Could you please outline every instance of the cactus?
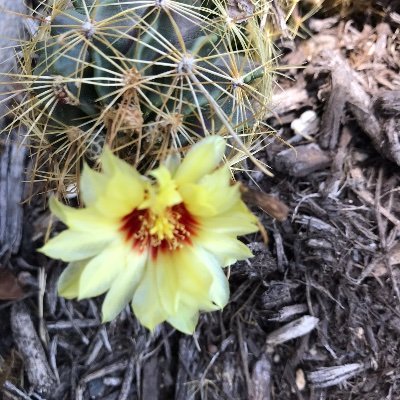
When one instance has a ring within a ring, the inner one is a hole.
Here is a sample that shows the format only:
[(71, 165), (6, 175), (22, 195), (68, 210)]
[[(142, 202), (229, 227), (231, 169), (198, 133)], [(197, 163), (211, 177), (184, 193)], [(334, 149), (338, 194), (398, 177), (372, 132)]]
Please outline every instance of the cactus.
[(167, 151), (184, 149), (206, 135), (217, 134), (228, 138), (231, 149), (229, 156), (231, 165), (249, 156), (266, 172), (252, 154), (267, 130), (261, 122), (268, 104), (273, 80), (274, 62), (273, 44), (266, 33), (264, 14), (271, 12), (269, 0), (257, 0), (254, 4), (246, 2), (248, 9), (232, 9), (233, 1), (219, 0), (77, 0), (55, 0), (46, 9), (40, 25), (32, 40), (23, 46), (21, 83), (25, 86), (27, 95), (15, 111), (18, 120), (27, 126), (32, 145), (38, 156), (36, 170), (47, 160), (51, 161), (59, 183), (73, 182), (80, 169), (80, 160), (85, 159), (90, 163), (95, 164), (104, 144), (109, 144), (123, 157), (142, 170), (150, 169)]

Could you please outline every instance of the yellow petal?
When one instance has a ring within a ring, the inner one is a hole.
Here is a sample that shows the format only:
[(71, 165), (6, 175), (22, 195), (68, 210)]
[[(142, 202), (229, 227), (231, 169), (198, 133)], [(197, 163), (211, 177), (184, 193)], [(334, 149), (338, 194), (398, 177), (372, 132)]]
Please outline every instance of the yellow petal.
[(185, 299), (186, 304), (198, 309), (208, 309), (211, 305), (211, 301), (209, 297), (209, 290), (213, 280), (213, 277), (209, 271), (208, 266), (203, 263), (208, 261), (198, 255), (197, 250), (192, 247), (186, 247), (173, 254), (173, 262), (177, 268), (177, 278), (179, 281), (179, 285), (178, 289), (180, 293), (179, 300)]
[(197, 323), (199, 310), (211, 311), (222, 308), (227, 304), (229, 297), (229, 287), (227, 279), (218, 261), (213, 255), (198, 247), (182, 249), (174, 259), (178, 266), (179, 276), (179, 289), (181, 293), (178, 307), (175, 313), (169, 316), (167, 321), (177, 329), (186, 334), (193, 334)]
[(107, 183), (107, 177), (100, 173), (93, 170), (85, 163), (83, 167), (83, 170), (81, 175), (80, 186), (81, 191), (80, 192), (83, 201), (86, 206), (92, 205), (96, 200), (104, 191), (104, 189)]
[(213, 201), (218, 214), (223, 213), (234, 206), (234, 205), (240, 198), (239, 185), (235, 184), (231, 185), (231, 176), (229, 168), (227, 166), (223, 166), (212, 173), (203, 177), (198, 184), (207, 190), (210, 201)]
[(149, 207), (153, 209), (156, 212), (162, 212), (166, 207), (170, 207), (174, 205), (178, 204), (182, 202), (182, 198), (180, 194), (177, 190), (175, 181), (173, 180), (169, 171), (165, 166), (161, 165), (160, 167), (152, 171), (150, 174), (157, 179), (158, 190), (152, 192), (148, 200), (145, 200), (140, 206), (141, 209)]
[(81, 275), (79, 289), (79, 299), (99, 296), (108, 290), (116, 278), (126, 267), (127, 259), (127, 255), (130, 249), (121, 241), (118, 240), (107, 247), (99, 254), (88, 262)]
[(200, 180), (198, 184), (184, 184), (179, 189), (183, 199), (187, 208), (193, 215), (201, 217), (211, 217), (225, 212), (234, 206), (240, 199), (239, 186), (237, 185), (230, 185), (230, 175), (228, 167), (222, 167), (213, 173), (205, 176)]
[(63, 297), (70, 299), (78, 297), (79, 293), (79, 280), (82, 272), (87, 262), (85, 259), (84, 261), (80, 261), (71, 263), (64, 269), (59, 278), (58, 283), (58, 293)]
[(143, 276), (134, 294), (132, 302), (132, 307), (133, 311), (140, 323), (150, 330), (152, 330), (159, 324), (167, 319), (168, 315), (163, 306), (156, 283), (156, 265), (148, 258)]
[(107, 179), (106, 183), (98, 197), (92, 204), (98, 211), (111, 218), (119, 218), (128, 214), (142, 202), (144, 197), (144, 182), (139, 173), (130, 165), (112, 154), (111, 150), (106, 148), (101, 158), (104, 173)]
[(199, 313), (197, 309), (193, 309), (182, 303), (181, 302), (177, 311), (176, 315), (168, 318), (167, 322), (171, 324), (174, 328), (186, 334), (193, 334), (195, 330), (198, 320)]
[(257, 232), (259, 229), (257, 225), (257, 219), (248, 209), (242, 201), (238, 201), (234, 206), (226, 212), (222, 214), (207, 218), (203, 218), (201, 221), (201, 230), (208, 231), (221, 235), (227, 234), (233, 236), (239, 236)]
[(179, 186), (185, 183), (196, 183), (200, 178), (214, 170), (222, 160), (224, 155), (226, 145), (225, 140), (218, 136), (209, 136), (193, 146), (187, 154), (182, 163), (178, 168), (175, 174), (174, 179)]
[(109, 177), (101, 195), (99, 195), (93, 205), (95, 209), (106, 217), (113, 219), (120, 218), (128, 214), (142, 202), (144, 197), (144, 185), (143, 181), (135, 177), (124, 174), (117, 171), (114, 175)]
[(207, 216), (212, 216), (217, 214), (217, 210), (214, 204), (211, 200), (208, 192), (206, 188), (204, 188), (196, 184), (188, 183), (181, 186), (179, 190), (186, 208), (191, 214), (197, 216), (202, 217)]
[(226, 266), (230, 265), (239, 260), (244, 260), (253, 256), (248, 247), (243, 243), (234, 237), (226, 235), (221, 235), (211, 232), (201, 232), (195, 239), (196, 245), (202, 247), (217, 257), (221, 265)]
[(158, 185), (161, 190), (175, 184), (175, 183), (172, 179), (171, 173), (170, 172), (165, 165), (160, 165), (160, 166), (152, 171), (148, 174), (157, 179)]
[(111, 234), (107, 235), (100, 233), (93, 232), (91, 233), (75, 231), (70, 230), (66, 230), (50, 240), (41, 248), (38, 251), (54, 259), (60, 259), (67, 262), (87, 259), (100, 253), (109, 242)]
[(127, 262), (125, 267), (114, 281), (104, 300), (102, 307), (102, 316), (103, 322), (111, 321), (119, 314), (128, 303), (132, 301), (135, 290), (142, 277), (145, 264), (147, 260), (147, 253), (145, 252), (140, 253), (132, 252), (127, 255)]
[(208, 271), (212, 277), (212, 281), (210, 286), (208, 295), (211, 301), (219, 308), (223, 308), (227, 304), (229, 297), (229, 284), (227, 278), (224, 273), (222, 269), (220, 264), (215, 256), (197, 246), (195, 249), (196, 259), (201, 260), (203, 265)]
[(156, 260), (154, 260), (156, 275), (155, 290), (158, 290), (160, 299), (167, 314), (175, 314), (177, 309), (179, 300), (179, 291), (178, 270), (180, 266), (176, 264), (174, 257), (172, 252), (167, 252), (158, 255)]
[(67, 206), (58, 201), (55, 197), (51, 197), (49, 203), (50, 209), (54, 215), (55, 215), (71, 229), (86, 232), (100, 232), (100, 231), (111, 234), (111, 231), (115, 231), (120, 226), (116, 224), (116, 220), (105, 217), (95, 209), (91, 208), (79, 209)]
[(105, 147), (101, 157), (102, 167), (103, 172), (107, 175), (111, 176), (117, 174), (122, 174), (129, 178), (140, 179), (140, 175), (135, 168), (115, 155), (113, 153), (109, 148), (110, 147)]

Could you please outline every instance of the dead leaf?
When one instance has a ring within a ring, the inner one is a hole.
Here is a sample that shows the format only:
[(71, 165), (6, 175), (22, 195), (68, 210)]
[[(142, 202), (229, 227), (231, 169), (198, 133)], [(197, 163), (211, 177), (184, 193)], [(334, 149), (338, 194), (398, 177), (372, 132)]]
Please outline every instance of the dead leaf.
[(4, 268), (0, 268), (0, 300), (17, 300), (23, 297), (24, 293), (17, 279), (12, 272)]
[(240, 187), (242, 198), (245, 202), (249, 204), (258, 206), (271, 216), (281, 222), (286, 220), (289, 212), (289, 208), (282, 202), (275, 197), (267, 194), (261, 191), (252, 189), (248, 187), (241, 183)]

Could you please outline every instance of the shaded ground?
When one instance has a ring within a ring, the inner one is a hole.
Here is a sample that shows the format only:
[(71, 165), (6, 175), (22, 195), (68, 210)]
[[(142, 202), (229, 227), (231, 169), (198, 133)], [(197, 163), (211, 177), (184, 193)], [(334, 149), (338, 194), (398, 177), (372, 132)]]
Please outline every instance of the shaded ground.
[[(282, 62), (292, 65), (306, 63), (306, 68), (287, 71), (290, 79), (281, 78), (280, 85), (288, 91), (277, 94), (268, 122), (287, 143), (274, 139), (261, 155), (273, 167), (275, 178), (266, 178), (256, 172), (239, 178), (250, 186), (279, 197), (290, 207), (289, 219), (281, 223), (254, 207), (270, 237), (268, 246), (263, 245), (261, 234), (248, 237), (255, 256), (250, 262), (236, 265), (230, 269), (231, 301), (223, 312), (202, 315), (195, 337), (182, 336), (165, 324), (151, 336), (127, 311), (111, 324), (100, 325), (99, 300), (69, 302), (57, 297), (55, 285), (63, 265), (39, 257), (33, 250), (43, 242), (49, 215), (37, 201), (26, 207), (21, 251), (7, 263), (24, 280), (26, 296), (21, 302), (3, 302), (0, 306), (0, 353), (3, 359), (0, 379), (6, 380), (4, 398), (33, 399), (206, 399), (360, 399), (400, 399), (399, 351), (400, 317), (400, 156), (399, 133), (400, 98), (399, 15), (393, 12), (382, 21), (372, 16), (356, 17), (355, 22), (315, 19), (306, 22), (314, 34), (313, 39), (299, 40), (289, 46)], [(41, 353), (37, 334), (45, 346)], [(288, 334), (299, 337), (284, 341)]]

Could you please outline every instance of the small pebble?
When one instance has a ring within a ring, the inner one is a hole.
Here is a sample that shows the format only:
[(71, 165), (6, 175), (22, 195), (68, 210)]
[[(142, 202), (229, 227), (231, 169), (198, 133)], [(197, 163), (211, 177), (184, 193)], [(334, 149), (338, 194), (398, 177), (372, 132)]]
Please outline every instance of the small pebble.
[(319, 120), (317, 114), (312, 110), (308, 110), (303, 113), (298, 119), (293, 120), (291, 124), (291, 128), (296, 134), (301, 136), (311, 141), (313, 140), (312, 137), (318, 132), (319, 128)]
[(301, 391), (305, 389), (306, 383), (304, 371), (301, 369), (297, 369), (296, 372), (296, 385), (299, 391)]
[(106, 389), (102, 379), (98, 378), (93, 380), (88, 383), (88, 389), (89, 395), (91, 399), (98, 399), (103, 398)]
[(208, 348), (209, 353), (214, 354), (216, 354), (218, 351), (218, 347), (214, 344), (210, 344), (209, 343)]
[(364, 329), (361, 327), (357, 327), (355, 330), (355, 334), (357, 338), (361, 340), (364, 339)]
[(73, 199), (77, 197), (77, 185), (75, 184), (69, 184), (66, 189), (66, 196), (64, 196), (68, 199)]

